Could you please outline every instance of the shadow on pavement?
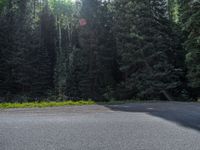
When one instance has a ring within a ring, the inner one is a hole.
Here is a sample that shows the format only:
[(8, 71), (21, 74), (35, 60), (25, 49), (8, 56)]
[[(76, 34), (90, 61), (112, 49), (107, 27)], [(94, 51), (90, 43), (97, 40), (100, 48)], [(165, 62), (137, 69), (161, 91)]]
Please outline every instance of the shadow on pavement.
[(153, 116), (159, 117), (166, 120), (170, 121), (182, 126), (189, 128), (194, 129), (200, 132), (200, 104), (198, 103), (190, 103), (172, 102), (162, 102), (158, 103), (138, 103), (134, 104), (114, 105), (108, 105), (104, 106), (107, 107), (112, 110), (116, 111), (135, 112), (140, 112), (149, 114)]

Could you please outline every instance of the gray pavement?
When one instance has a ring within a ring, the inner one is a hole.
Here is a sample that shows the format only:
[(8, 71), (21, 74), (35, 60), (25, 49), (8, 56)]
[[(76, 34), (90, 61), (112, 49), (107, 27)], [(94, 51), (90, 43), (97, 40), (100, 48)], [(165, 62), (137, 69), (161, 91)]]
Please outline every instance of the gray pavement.
[(200, 150), (200, 103), (180, 103), (172, 102), (166, 103), (158, 102), (156, 103), (143, 103), (107, 106), (98, 105), (88, 106), (62, 107), (35, 109), (18, 109), (0, 110), (0, 150)]

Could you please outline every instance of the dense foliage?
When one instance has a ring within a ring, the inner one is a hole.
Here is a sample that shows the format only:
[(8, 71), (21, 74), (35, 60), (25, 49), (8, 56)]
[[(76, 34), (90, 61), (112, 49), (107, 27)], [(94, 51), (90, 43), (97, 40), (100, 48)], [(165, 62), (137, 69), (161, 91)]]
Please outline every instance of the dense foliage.
[(193, 88), (194, 92), (193, 91), (194, 96), (199, 96), (200, 90), (200, 1), (194, 1), (190, 3), (189, 3), (187, 7), (189, 7), (189, 11), (187, 8), (184, 12), (183, 17), (187, 19), (183, 22), (183, 29), (186, 33), (186, 39), (184, 43), (184, 46), (187, 52), (186, 59), (187, 69), (188, 67), (187, 77), (189, 82), (189, 86)]
[(200, 95), (200, 2), (197, 0), (98, 0), (78, 0), (74, 1), (68, 0), (0, 0), (0, 97), (2, 97), (2, 101), (16, 101), (39, 100), (43, 98), (56, 99), (60, 100), (67, 99), (92, 99), (96, 100), (113, 99), (135, 99), (190, 100), (197, 99)]

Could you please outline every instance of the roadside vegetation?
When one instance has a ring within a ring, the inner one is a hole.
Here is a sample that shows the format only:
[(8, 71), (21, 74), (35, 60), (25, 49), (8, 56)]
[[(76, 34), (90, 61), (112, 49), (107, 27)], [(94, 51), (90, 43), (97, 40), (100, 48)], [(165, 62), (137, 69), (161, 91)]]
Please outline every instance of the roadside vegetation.
[(91, 100), (86, 101), (82, 100), (78, 101), (73, 101), (69, 100), (69, 101), (56, 102), (56, 101), (49, 102), (47, 101), (35, 102), (31, 102), (15, 103), (0, 103), (0, 108), (8, 109), (9, 108), (39, 108), (52, 107), (69, 106), (76, 106), (87, 105), (91, 105), (96, 104), (96, 102)]
[[(71, 106), (75, 106), (92, 105), (98, 104), (101, 105), (116, 105), (132, 103), (136, 103), (144, 102), (144, 101), (135, 99), (136, 100), (128, 100), (118, 101), (114, 100), (97, 102), (93, 100), (76, 100), (78, 101), (73, 100), (57, 101), (51, 101), (43, 100), (45, 101), (28, 102), (16, 102), (4, 103), (0, 103), (0, 109), (20, 108), (39, 108), (54, 107)], [(156, 101), (145, 101), (146, 102), (155, 102)]]
[[(134, 99), (149, 100), (153, 99), (157, 100), (180, 101), (197, 101), (200, 96), (200, 4), (200, 0), (0, 0), (0, 102), (25, 102), (40, 101), (46, 99), (50, 101), (61, 101), (55, 105), (63, 105), (63, 100), (83, 100), (91, 99), (96, 101), (116, 99), (114, 100)], [(44, 106), (45, 102), (39, 105)]]
[[(94, 100), (74, 100), (56, 101), (52, 101), (46, 100), (42, 101), (28, 102), (13, 102), (5, 103), (7, 102), (0, 103), (0, 109), (4, 109), (19, 108), (41, 108), (54, 107), (71, 106), (76, 106), (93, 105), (106, 105), (104, 106), (113, 105), (120, 105), (124, 104), (139, 103), (150, 103), (163, 102), (168, 102), (170, 101), (152, 100), (146, 100), (146, 101), (138, 99), (133, 99), (131, 100), (119, 100), (121, 101), (113, 100), (103, 100), (98, 102)], [(198, 99), (197, 103), (200, 103), (200, 99)], [(178, 102), (187, 102), (183, 100), (181, 101)], [(189, 102), (197, 102), (195, 101), (186, 101)]]

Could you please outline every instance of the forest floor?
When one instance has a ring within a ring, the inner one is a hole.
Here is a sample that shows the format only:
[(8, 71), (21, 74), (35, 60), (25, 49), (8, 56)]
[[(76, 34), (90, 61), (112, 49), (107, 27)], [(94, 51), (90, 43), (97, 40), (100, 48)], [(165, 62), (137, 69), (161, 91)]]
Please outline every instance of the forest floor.
[(126, 104), (104, 105), (71, 106), (44, 108), (29, 108), (7, 109), (0, 109), (0, 150), (73, 150), (154, 150), (199, 150), (200, 144), (200, 103), (163, 102), (154, 102), (152, 103), (138, 103)]

